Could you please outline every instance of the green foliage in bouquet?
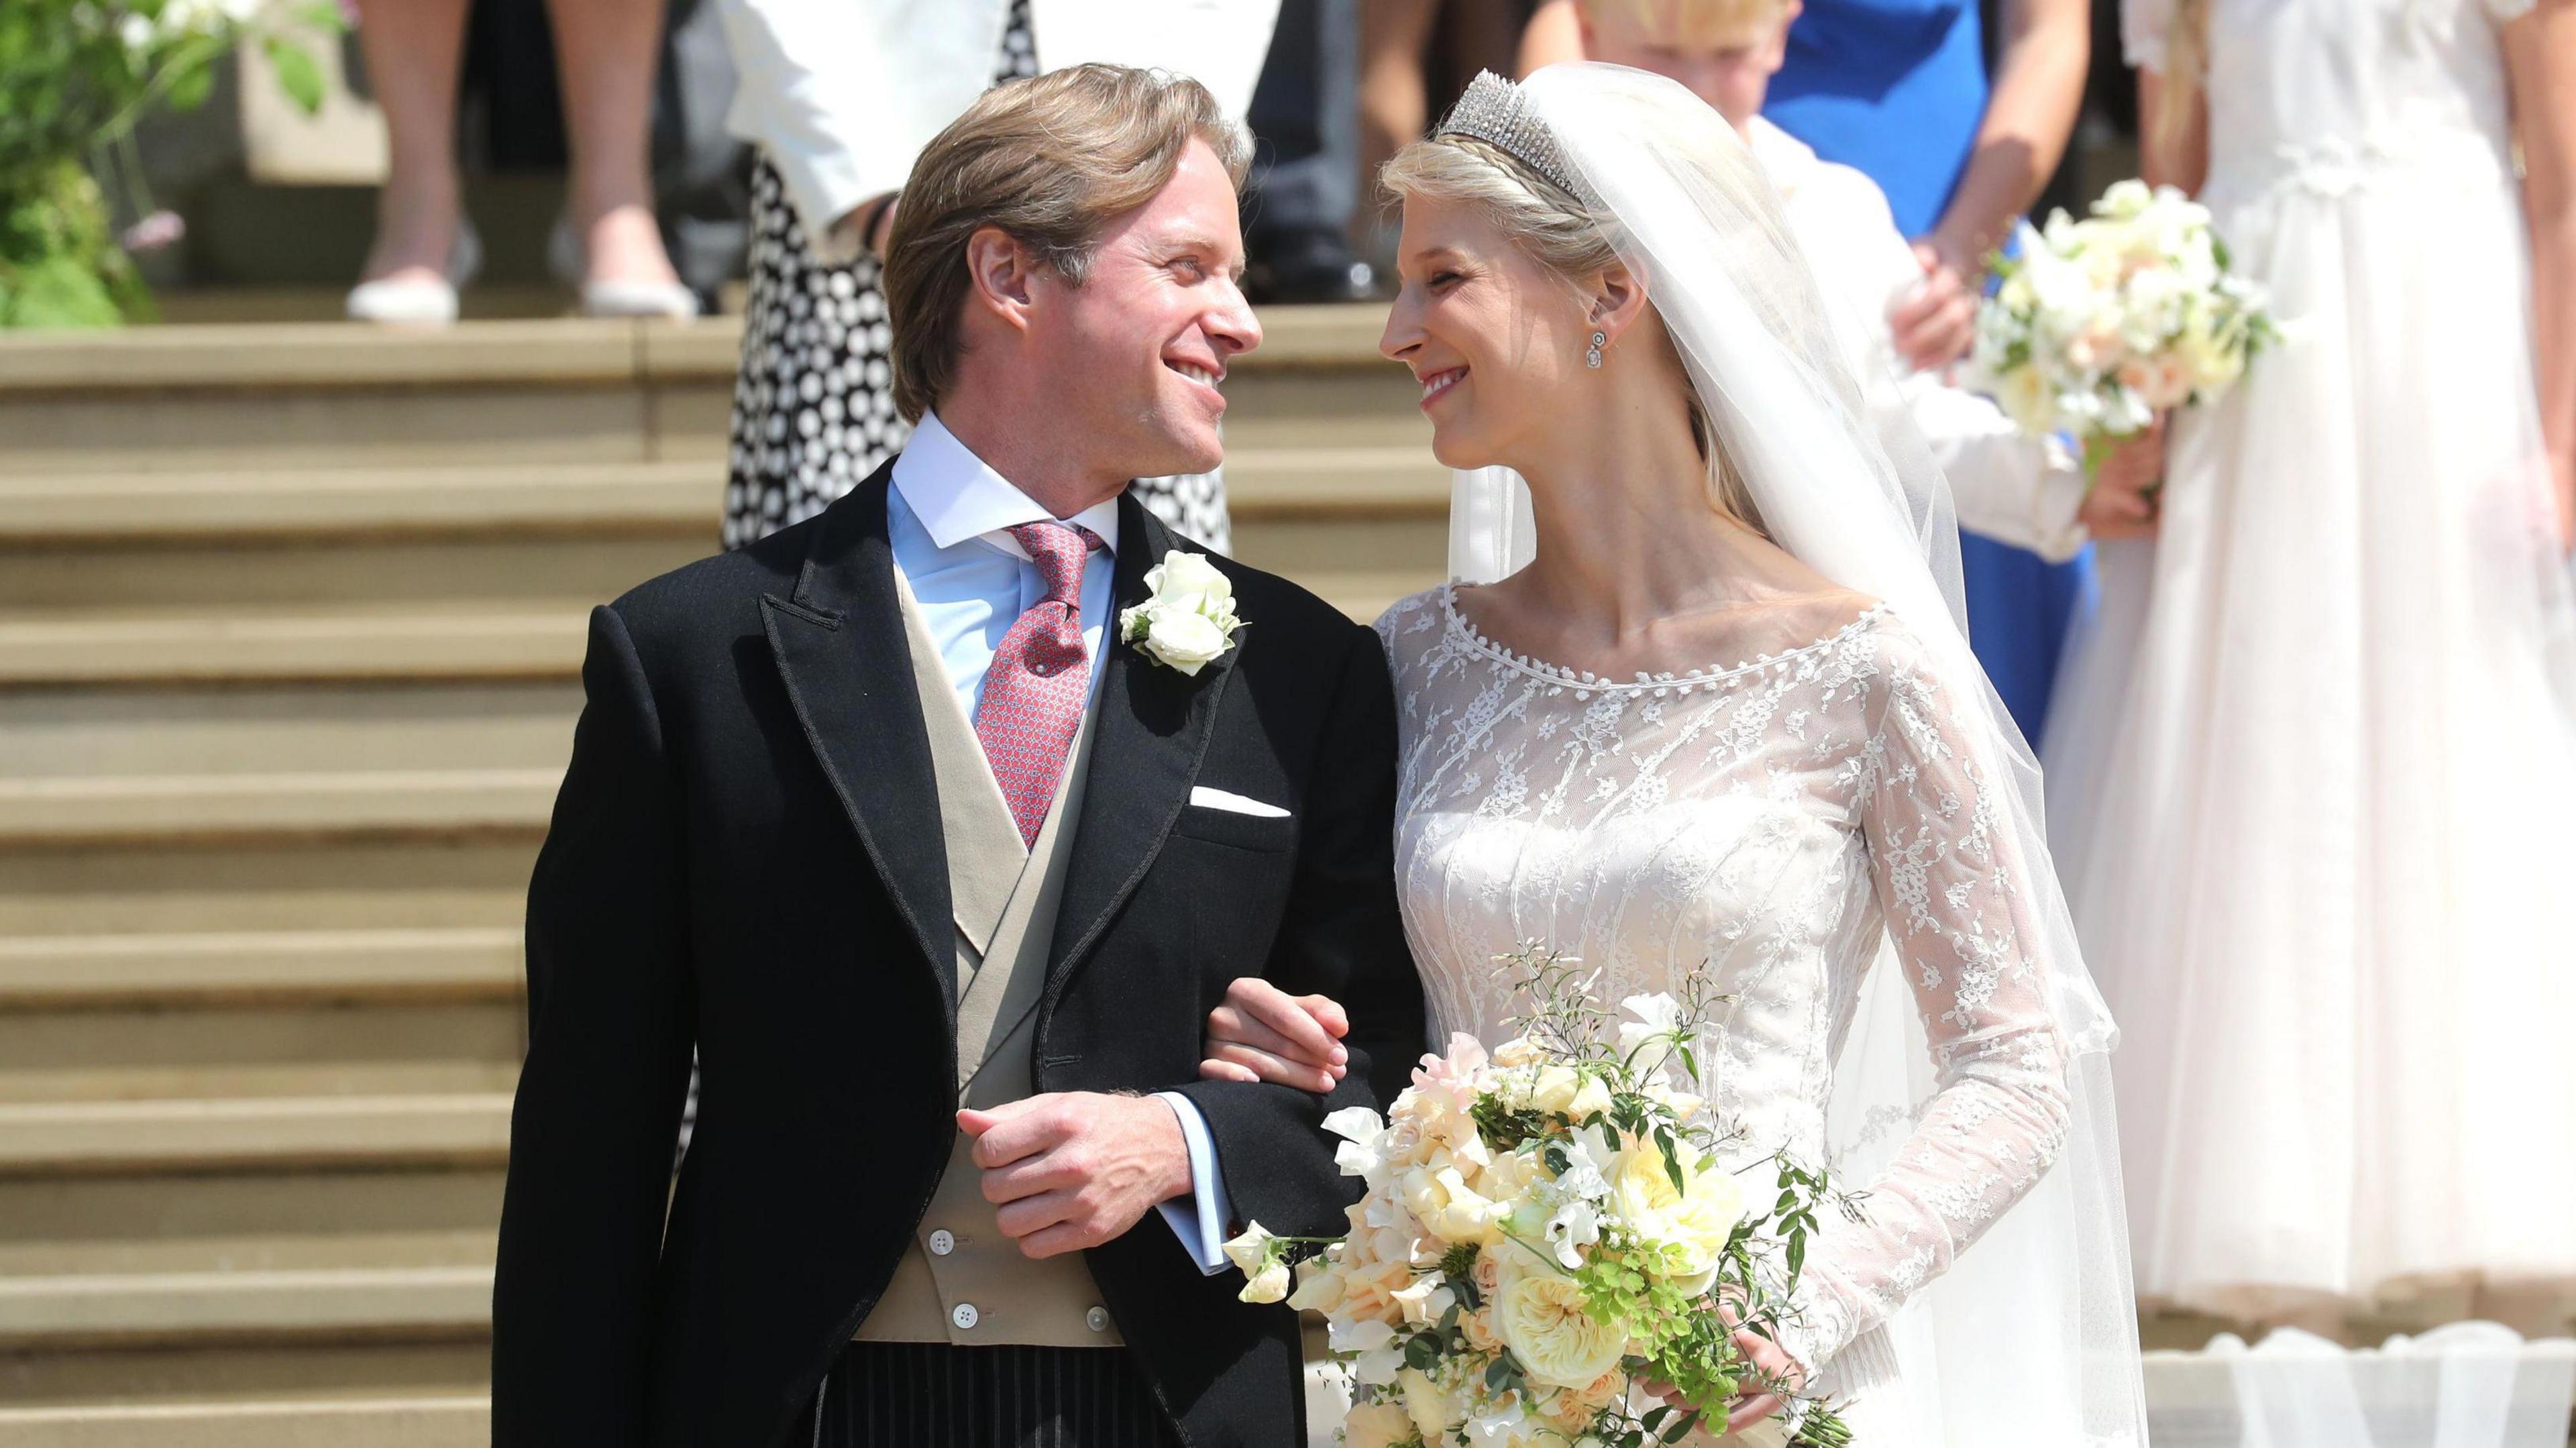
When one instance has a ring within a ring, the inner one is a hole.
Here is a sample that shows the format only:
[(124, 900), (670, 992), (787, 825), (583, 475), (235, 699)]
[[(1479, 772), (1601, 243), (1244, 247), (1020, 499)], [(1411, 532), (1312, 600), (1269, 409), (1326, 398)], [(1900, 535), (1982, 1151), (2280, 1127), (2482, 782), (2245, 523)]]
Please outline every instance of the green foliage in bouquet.
[(114, 177), (139, 215), (150, 211), (133, 142), (134, 127), (156, 110), (186, 110), (202, 104), (211, 90), (217, 64), (242, 44), (259, 44), (291, 99), (310, 114), (323, 102), (324, 76), (317, 59), (282, 32), (281, 21), (327, 31), (339, 28), (338, 10), (324, 2), (281, 11), (264, 0), (8, 0), (0, 6), (0, 328), (107, 326), (151, 316), (149, 297), (110, 227), (99, 175)]
[[(1277, 1238), (1255, 1224), (1227, 1248), (1247, 1276), (1244, 1298), (1320, 1310), (1360, 1390), (1344, 1435), (1349, 1448), (1428, 1448), (1462, 1442), (1625, 1448), (1677, 1443), (1704, 1424), (1716, 1432), (1738, 1396), (1778, 1392), (1777, 1440), (1801, 1448), (1844, 1448), (1851, 1436), (1831, 1407), (1762, 1374), (1745, 1338), (1771, 1338), (1795, 1313), (1791, 1300), (1823, 1207), (1857, 1217), (1857, 1200), (1782, 1153), (1764, 1153), (1712, 1118), (1697, 1089), (1702, 1026), (1722, 1000), (1697, 972), (1673, 995), (1630, 997), (1624, 1021), (1602, 1005), (1580, 964), (1532, 942), (1507, 957), (1529, 1009), (1492, 1053), (1464, 1036), (1424, 1063), (1385, 1117), (1351, 1107), (1324, 1123), (1346, 1140), (1339, 1161), (1368, 1184), (1345, 1238)], [(1740, 1179), (1759, 1172), (1777, 1193), (1763, 1210)], [(1290, 1297), (1291, 1263), (1304, 1261), (1303, 1282)]]

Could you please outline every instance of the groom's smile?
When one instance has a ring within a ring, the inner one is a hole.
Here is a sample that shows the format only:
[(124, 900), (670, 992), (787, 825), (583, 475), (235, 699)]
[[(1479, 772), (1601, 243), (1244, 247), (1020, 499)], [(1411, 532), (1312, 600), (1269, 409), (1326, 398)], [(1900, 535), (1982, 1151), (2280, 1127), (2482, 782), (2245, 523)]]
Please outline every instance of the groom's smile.
[(1220, 389), (1231, 357), (1258, 346), (1262, 332), (1238, 286), (1244, 262), (1233, 184), (1221, 161), (1203, 142), (1192, 141), (1167, 184), (1141, 207), (1105, 225), (1090, 273), (1077, 285), (1050, 290), (1053, 316), (1037, 318), (1035, 342), (1050, 355), (1043, 370), (1057, 385), (1071, 434), (1103, 450), (1102, 465), (1124, 477), (1204, 472), (1222, 462), (1221, 422), (1227, 403)]

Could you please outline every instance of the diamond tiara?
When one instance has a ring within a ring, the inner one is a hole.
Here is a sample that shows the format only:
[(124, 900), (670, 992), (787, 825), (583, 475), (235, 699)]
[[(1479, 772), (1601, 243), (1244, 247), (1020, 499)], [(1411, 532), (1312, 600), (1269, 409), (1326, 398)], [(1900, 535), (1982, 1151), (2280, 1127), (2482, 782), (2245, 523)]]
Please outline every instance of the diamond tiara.
[(1487, 69), (1479, 73), (1434, 132), (1435, 136), (1465, 136), (1485, 142), (1509, 154), (1570, 195), (1580, 194), (1548, 129), (1531, 110), (1519, 86)]

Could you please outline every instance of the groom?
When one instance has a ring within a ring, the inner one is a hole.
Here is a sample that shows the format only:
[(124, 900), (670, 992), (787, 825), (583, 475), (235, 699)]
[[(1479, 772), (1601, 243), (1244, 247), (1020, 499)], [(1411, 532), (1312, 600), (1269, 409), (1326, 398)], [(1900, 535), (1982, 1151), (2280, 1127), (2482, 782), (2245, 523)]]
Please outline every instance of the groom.
[[(894, 231), (887, 271), (900, 406), (918, 425), (905, 452), (815, 519), (647, 584), (592, 616), (583, 719), (528, 906), (530, 1043), (517, 1101), (494, 1305), (494, 1442), (507, 1445), (1302, 1446), (1299, 1333), (1288, 1309), (1241, 1304), (1218, 1242), (1249, 1219), (1282, 1233), (1338, 1232), (1349, 1196), (1319, 1122), (1329, 1110), (1387, 1099), (1422, 1045), (1421, 1006), (1391, 887), (1394, 708), (1376, 637), (1289, 583), (1197, 552), (1125, 495), (1128, 479), (1215, 467), (1225, 366), (1261, 336), (1237, 288), (1242, 144), (1196, 82), (1093, 65), (993, 90), (922, 152)], [(1195, 1079), (1206, 1014), (1245, 972), (1348, 1005), (1347, 1073), (1330, 1094)], [(1182, 614), (1229, 588), (1242, 625), (1219, 655)], [(703, 1080), (694, 1138), (672, 1191), (669, 1162), (694, 1046)], [(1123, 609), (1175, 616), (1142, 645), (1121, 641)]]

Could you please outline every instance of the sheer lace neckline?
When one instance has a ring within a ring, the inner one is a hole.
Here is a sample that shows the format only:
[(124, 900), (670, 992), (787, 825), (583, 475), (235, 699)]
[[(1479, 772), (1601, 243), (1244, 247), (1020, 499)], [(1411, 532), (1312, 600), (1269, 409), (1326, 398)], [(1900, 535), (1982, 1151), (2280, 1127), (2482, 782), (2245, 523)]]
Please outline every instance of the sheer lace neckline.
[(1470, 621), (1456, 603), (1462, 585), (1454, 581), (1442, 584), (1435, 594), (1449, 633), (1472, 651), (1526, 675), (1568, 689), (1608, 692), (1673, 689), (1683, 690), (1721, 685), (1789, 660), (1838, 647), (1845, 640), (1873, 624), (1888, 606), (1875, 602), (1841, 627), (1809, 642), (1727, 666), (1715, 666), (1688, 672), (1637, 673), (1631, 680), (1621, 681), (1547, 661), (1503, 647)]

